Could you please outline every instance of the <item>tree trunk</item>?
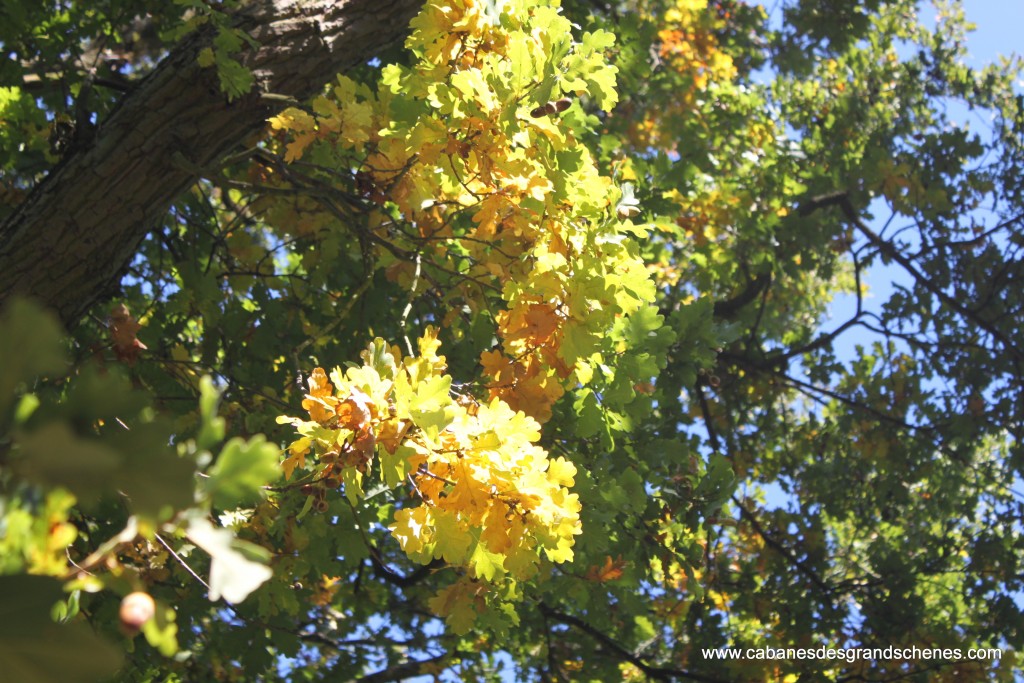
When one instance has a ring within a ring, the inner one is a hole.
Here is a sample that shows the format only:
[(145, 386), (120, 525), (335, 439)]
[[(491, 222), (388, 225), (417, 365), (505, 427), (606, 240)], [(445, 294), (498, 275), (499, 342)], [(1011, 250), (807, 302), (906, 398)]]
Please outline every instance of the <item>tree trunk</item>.
[(198, 179), (198, 169), (215, 168), (217, 162), (265, 125), (268, 118), (285, 106), (279, 98), (266, 98), (265, 92), (302, 100), (315, 94), (334, 75), (366, 61), (382, 47), (402, 37), (421, 0), (254, 0), (237, 16), (237, 22), (260, 46), (237, 56), (255, 75), (256, 84), (249, 94), (230, 103), (219, 88), (215, 68), (200, 68), (195, 61), (200, 50), (212, 44), (212, 32), (199, 31), (177, 47), (121, 101), (85, 147), (72, 149), (0, 227), (0, 303), (13, 294), (28, 295), (56, 310), (66, 325), (72, 326), (89, 307), (112, 292), (146, 233), (162, 219), (171, 203)]

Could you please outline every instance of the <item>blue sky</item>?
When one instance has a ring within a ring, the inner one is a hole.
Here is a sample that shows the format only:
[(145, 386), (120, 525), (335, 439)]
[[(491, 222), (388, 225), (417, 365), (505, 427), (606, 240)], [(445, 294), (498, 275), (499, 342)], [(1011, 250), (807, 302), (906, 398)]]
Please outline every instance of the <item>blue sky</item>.
[(964, 7), (967, 19), (977, 25), (977, 31), (971, 34), (968, 40), (968, 47), (971, 57), (970, 66), (980, 66), (996, 59), (997, 54), (1008, 54), (1012, 52), (1024, 56), (1024, 40), (1021, 29), (1024, 25), (1024, 0), (965, 0)]

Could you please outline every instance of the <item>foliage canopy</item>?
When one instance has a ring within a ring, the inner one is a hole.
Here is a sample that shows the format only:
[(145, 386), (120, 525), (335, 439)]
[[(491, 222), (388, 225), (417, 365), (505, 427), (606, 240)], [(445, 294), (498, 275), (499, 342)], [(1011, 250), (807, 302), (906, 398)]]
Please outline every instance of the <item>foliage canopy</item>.
[[(246, 58), (258, 48), (254, 17), (284, 12), (284, 2), (12, 1), (0, 12), (0, 138), (0, 236), (12, 238), (35, 192), (75, 151), (106, 144), (104, 121), (171, 58), (200, 66), (228, 108), (255, 96), (267, 103), (266, 127), (212, 165), (192, 168), (186, 148), (173, 161), (198, 176), (132, 253), (112, 295), (66, 324), (15, 289), (0, 292), (0, 610), (0, 663), (20, 681), (165, 680), (397, 680), (422, 674), (448, 680), (941, 681), (1012, 680), (1024, 640), (1022, 492), (1024, 118), (1015, 59), (977, 70), (965, 65), (966, 18), (957, 3), (923, 9), (913, 0), (793, 0), (772, 11), (737, 0), (629, 0), (625, 2), (429, 0), (396, 46), (365, 55), (345, 74), (322, 73), (323, 91), (305, 102), (267, 92)], [(1002, 660), (714, 660), (706, 647), (1003, 648)], [(870, 269), (898, 274), (886, 301), (867, 299)], [(0, 246), (0, 271), (22, 265)]]

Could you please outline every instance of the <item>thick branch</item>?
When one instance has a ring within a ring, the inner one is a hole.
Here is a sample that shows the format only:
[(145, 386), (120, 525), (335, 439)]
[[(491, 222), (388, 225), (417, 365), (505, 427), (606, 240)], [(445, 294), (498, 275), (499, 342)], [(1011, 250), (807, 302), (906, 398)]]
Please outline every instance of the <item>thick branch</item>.
[(744, 290), (731, 299), (714, 303), (714, 315), (719, 318), (732, 318), (744, 307), (750, 303), (770, 286), (772, 278), (770, 272), (765, 272), (760, 274), (748, 283)]
[(378, 50), (402, 36), (420, 0), (253, 0), (235, 20), (260, 45), (238, 56), (256, 77), (256, 85), (250, 94), (230, 103), (220, 90), (215, 69), (198, 67), (197, 53), (212, 42), (212, 32), (199, 31), (177, 47), (121, 101), (90, 142), (69, 152), (63, 160), (0, 227), (0, 302), (15, 293), (29, 295), (56, 309), (66, 324), (71, 325), (94, 303), (111, 293), (146, 233), (162, 219), (173, 200), (198, 180), (201, 170), (209, 168), (264, 127), (266, 120), (290, 100), (312, 97), (334, 75), (366, 61)]

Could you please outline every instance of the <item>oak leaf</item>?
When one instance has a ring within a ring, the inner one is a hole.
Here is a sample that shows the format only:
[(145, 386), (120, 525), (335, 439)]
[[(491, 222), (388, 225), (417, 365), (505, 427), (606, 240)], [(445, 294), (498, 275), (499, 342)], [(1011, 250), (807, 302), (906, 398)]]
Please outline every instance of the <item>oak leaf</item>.
[(616, 580), (623, 576), (623, 569), (626, 563), (621, 556), (614, 560), (609, 556), (607, 556), (603, 565), (590, 567), (586, 574), (587, 580), (599, 583), (604, 583)]
[(123, 304), (118, 304), (111, 310), (109, 322), (109, 329), (116, 357), (130, 366), (134, 365), (138, 358), (140, 351), (149, 348), (144, 344), (136, 336), (142, 325), (132, 316), (128, 308)]

